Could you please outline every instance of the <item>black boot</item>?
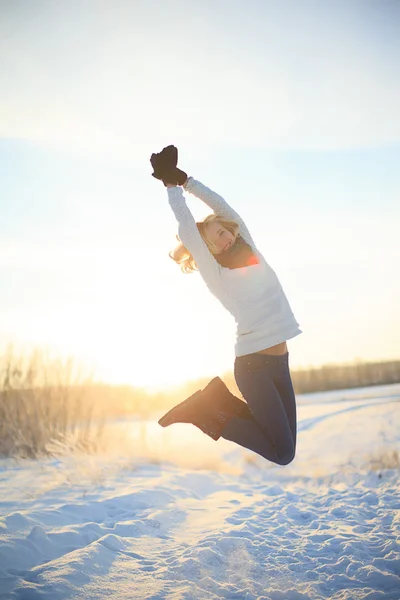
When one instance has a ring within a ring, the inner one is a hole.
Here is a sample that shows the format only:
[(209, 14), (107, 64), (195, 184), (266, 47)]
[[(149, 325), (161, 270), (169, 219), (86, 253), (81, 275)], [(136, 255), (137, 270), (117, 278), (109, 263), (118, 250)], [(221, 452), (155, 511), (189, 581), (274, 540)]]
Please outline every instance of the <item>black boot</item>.
[(232, 394), (224, 383), (219, 377), (214, 377), (203, 390), (199, 390), (184, 401), (173, 408), (168, 412), (158, 421), (161, 426), (166, 427), (174, 423), (192, 423), (213, 439), (218, 440), (225, 425), (235, 416), (246, 419), (253, 420), (252, 414), (247, 404)]

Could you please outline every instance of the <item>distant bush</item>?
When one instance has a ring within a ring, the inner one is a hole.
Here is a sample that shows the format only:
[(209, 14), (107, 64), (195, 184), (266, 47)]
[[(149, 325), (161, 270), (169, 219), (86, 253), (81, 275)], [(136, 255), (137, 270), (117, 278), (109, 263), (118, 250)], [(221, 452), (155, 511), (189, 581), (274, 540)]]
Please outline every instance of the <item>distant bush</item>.
[(394, 449), (385, 449), (372, 455), (368, 461), (368, 467), (373, 471), (381, 471), (387, 469), (400, 469), (400, 455), (398, 451)]
[(101, 432), (102, 422), (98, 419), (92, 423), (95, 397), (90, 394), (91, 386), (91, 379), (84, 378), (82, 372), (72, 359), (64, 360), (47, 358), (42, 351), (35, 351), (26, 357), (16, 357), (10, 348), (0, 359), (0, 456), (11, 456), (34, 457), (47, 453), (47, 444), (52, 441), (65, 441), (72, 433), (78, 446), (84, 447), (88, 443), (89, 431), (93, 439)]
[(310, 367), (303, 369), (293, 370), (292, 377), (294, 388), (297, 393), (306, 393), (340, 389), (345, 389), (378, 385), (394, 384), (400, 382), (400, 361), (380, 361), (366, 362), (362, 360), (356, 360), (352, 363), (342, 364), (329, 364), (318, 367)]

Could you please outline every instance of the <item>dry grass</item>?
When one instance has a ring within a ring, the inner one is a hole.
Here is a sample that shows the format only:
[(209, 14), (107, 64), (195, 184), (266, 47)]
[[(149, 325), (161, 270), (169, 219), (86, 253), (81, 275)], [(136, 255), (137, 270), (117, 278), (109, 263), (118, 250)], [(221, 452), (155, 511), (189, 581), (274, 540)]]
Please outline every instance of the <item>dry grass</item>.
[(35, 457), (52, 453), (47, 449), (50, 443), (68, 444), (68, 439), (73, 439), (75, 445), (83, 449), (94, 443), (101, 433), (104, 422), (94, 410), (95, 406), (92, 382), (72, 360), (51, 359), (41, 351), (34, 351), (30, 356), (24, 357), (15, 356), (11, 348), (0, 359), (0, 455), (5, 456)]
[(374, 453), (369, 459), (368, 464), (370, 470), (375, 471), (382, 471), (388, 469), (400, 469), (400, 455), (398, 451), (394, 449), (389, 449)]

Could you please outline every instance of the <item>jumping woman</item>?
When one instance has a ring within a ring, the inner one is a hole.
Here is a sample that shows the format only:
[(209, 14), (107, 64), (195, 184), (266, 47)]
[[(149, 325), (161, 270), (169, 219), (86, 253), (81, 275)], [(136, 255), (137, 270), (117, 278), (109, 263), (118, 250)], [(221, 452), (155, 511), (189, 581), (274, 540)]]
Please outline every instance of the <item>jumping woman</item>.
[[(289, 369), (289, 356), (286, 341), (302, 333), (276, 274), (258, 250), (245, 224), (237, 212), (218, 194), (177, 168), (178, 153), (175, 146), (168, 146), (159, 153), (151, 156), (154, 177), (162, 181), (167, 189), (169, 203), (178, 222), (178, 245), (170, 254), (185, 274), (198, 270), (209, 290), (234, 317), (237, 325), (234, 368), (235, 381), (245, 401), (234, 396), (219, 377), (212, 379), (203, 390), (199, 390), (165, 414), (159, 421), (160, 426), (166, 427), (174, 423), (191, 423), (215, 440), (222, 437), (250, 450), (279, 465), (288, 465), (295, 457), (297, 428), (296, 419), (296, 401)], [(182, 188), (202, 200), (214, 211), (201, 222), (196, 223), (186, 203)]]

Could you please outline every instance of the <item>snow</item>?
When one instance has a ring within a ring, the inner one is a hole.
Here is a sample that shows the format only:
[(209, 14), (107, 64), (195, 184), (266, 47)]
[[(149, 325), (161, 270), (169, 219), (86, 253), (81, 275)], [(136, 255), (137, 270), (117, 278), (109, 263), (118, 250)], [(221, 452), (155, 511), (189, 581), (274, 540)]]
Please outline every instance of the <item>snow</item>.
[(4, 459), (0, 463), (0, 599), (93, 599), (109, 597), (120, 599), (246, 599), (279, 600), (324, 599), (400, 599), (400, 385), (392, 385), (298, 396), (298, 438), (296, 459), (287, 466), (278, 466), (222, 438), (216, 443), (191, 425), (178, 424), (163, 430), (157, 423), (158, 413), (150, 422), (118, 421), (109, 426), (105, 451), (90, 456), (69, 450), (57, 458), (19, 461)]

